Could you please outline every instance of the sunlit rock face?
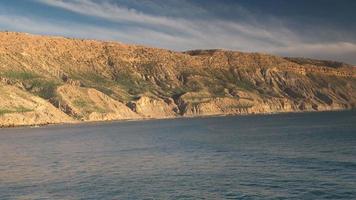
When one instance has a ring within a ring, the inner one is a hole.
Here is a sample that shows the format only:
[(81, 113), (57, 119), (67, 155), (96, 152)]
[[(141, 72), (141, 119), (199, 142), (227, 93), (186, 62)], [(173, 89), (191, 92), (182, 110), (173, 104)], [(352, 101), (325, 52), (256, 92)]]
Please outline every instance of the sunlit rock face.
[(30, 35), (20, 33), (0, 32), (0, 126), (30, 125), (68, 122), (158, 118), (167, 118), (187, 116), (251, 114), (262, 113), (291, 112), (337, 110), (354, 108), (356, 104), (356, 69), (348, 64), (330, 61), (324, 61), (300, 58), (284, 58), (272, 55), (219, 50), (198, 50), (186, 52), (177, 52), (161, 49), (110, 42)]

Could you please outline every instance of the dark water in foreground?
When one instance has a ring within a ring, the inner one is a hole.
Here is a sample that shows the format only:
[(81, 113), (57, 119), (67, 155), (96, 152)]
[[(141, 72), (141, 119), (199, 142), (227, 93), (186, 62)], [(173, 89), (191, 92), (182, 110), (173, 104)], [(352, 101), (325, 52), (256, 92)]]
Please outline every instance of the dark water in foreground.
[(58, 126), (33, 129), (0, 129), (0, 199), (356, 199), (356, 112), (349, 112), (293, 114), (278, 115), (165, 120), (95, 124)]

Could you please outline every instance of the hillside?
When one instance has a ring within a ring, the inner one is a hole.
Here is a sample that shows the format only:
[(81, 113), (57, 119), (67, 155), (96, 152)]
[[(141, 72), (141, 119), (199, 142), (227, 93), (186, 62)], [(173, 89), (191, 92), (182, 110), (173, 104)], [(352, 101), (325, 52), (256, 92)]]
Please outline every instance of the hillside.
[(184, 52), (177, 52), (161, 49), (110, 42), (30, 35), (24, 33), (0, 32), (0, 126), (31, 125), (67, 122), (157, 118), (167, 118), (185, 116), (227, 115), (286, 112), (316, 111), (350, 109), (356, 107), (356, 68), (349, 65), (337, 62), (298, 58), (285, 58), (265, 54), (218, 50), (199, 50)]

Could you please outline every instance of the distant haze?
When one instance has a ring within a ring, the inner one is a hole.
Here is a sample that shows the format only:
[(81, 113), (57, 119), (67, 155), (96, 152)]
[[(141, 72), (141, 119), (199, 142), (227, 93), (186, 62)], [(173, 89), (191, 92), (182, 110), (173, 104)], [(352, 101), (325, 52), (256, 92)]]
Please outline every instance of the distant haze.
[(158, 0), (154, 1), (128, 0), (104, 0), (100, 1), (90, 0), (19, 0), (15, 1), (5, 0), (0, 2), (0, 30), (6, 30), (84, 38), (111, 40), (171, 49), (179, 51), (193, 49), (214, 49), (219, 48), (243, 51), (272, 53), (284, 56), (303, 57), (342, 61), (356, 65), (356, 16), (354, 12), (356, 8), (356, 1), (350, 0), (300, 0), (296, 1), (274, 0), (265, 1), (257, 0)]

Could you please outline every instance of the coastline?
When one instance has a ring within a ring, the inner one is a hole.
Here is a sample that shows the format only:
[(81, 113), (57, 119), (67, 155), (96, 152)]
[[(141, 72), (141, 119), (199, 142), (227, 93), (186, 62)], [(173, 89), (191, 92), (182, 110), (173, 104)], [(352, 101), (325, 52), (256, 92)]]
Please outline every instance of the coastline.
[(58, 123), (35, 124), (31, 125), (22, 125), (4, 126), (0, 125), (0, 130), (5, 129), (11, 129), (22, 128), (26, 129), (39, 128), (47, 127), (62, 126), (68, 126), (91, 125), (97, 124), (120, 123), (130, 122), (153, 121), (163, 120), (188, 119), (196, 119), (224, 117), (253, 116), (263, 116), (272, 115), (295, 114), (313, 113), (336, 112), (351, 112), (356, 110), (354, 107), (350, 109), (340, 109), (324, 110), (312, 111), (314, 110), (302, 111), (274, 112), (258, 113), (254, 113), (230, 114), (208, 115), (201, 115), (179, 116), (174, 117), (156, 118), (147, 118), (127, 119), (109, 120), (87, 121), (77, 121)]

